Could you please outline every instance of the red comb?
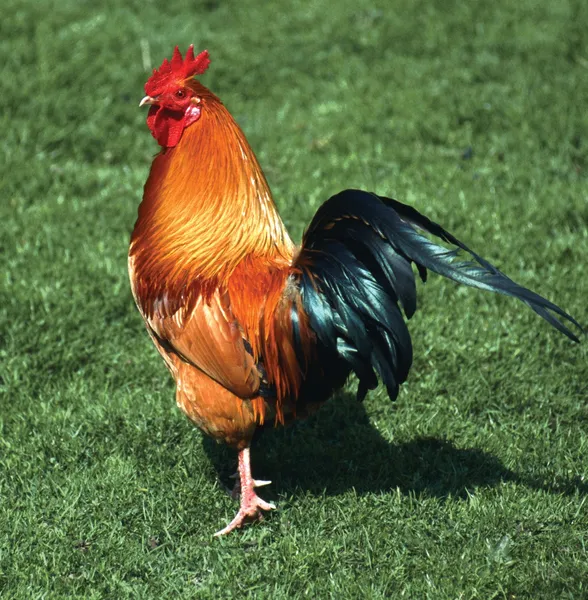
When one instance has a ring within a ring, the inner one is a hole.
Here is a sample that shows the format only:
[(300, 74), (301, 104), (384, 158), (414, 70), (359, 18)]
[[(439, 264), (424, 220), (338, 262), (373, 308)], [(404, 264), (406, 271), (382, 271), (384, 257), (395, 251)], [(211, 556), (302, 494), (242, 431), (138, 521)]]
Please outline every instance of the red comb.
[(211, 63), (207, 49), (203, 51), (194, 58), (194, 48), (191, 44), (183, 58), (178, 46), (175, 47), (171, 61), (171, 63), (166, 57), (159, 69), (154, 69), (152, 74), (145, 85), (145, 91), (147, 95), (154, 97), (161, 93), (166, 86), (172, 82), (181, 82), (186, 79), (193, 76), (203, 74)]

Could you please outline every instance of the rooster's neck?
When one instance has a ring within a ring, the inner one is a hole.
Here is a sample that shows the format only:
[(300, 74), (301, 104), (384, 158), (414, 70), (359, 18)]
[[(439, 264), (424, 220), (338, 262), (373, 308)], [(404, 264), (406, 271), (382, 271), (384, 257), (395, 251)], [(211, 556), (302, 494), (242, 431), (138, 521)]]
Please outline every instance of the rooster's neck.
[(201, 285), (226, 283), (237, 266), (245, 259), (260, 259), (270, 263), (285, 264), (291, 261), (294, 247), (277, 212), (266, 180), (254, 154), (240, 129), (227, 110), (216, 98), (206, 99), (200, 119), (185, 130), (177, 146), (163, 151), (155, 158), (146, 184), (137, 222), (132, 236), (130, 253), (136, 279), (141, 280), (153, 290), (186, 290), (186, 286), (198, 281)]

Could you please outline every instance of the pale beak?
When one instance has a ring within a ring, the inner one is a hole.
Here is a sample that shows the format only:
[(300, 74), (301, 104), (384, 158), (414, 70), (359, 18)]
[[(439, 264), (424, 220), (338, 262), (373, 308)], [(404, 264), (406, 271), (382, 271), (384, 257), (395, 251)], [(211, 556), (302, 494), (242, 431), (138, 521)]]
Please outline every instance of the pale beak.
[(145, 96), (140, 102), (139, 107), (141, 107), (148, 104), (151, 105), (155, 104), (156, 102), (157, 101), (153, 98), (149, 96)]

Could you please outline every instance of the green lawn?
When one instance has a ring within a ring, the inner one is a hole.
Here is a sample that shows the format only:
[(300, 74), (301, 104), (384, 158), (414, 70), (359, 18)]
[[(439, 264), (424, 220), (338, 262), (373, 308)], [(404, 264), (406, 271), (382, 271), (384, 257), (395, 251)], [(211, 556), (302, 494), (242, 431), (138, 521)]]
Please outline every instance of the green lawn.
[(3, 0), (0, 24), (1, 127), (0, 196), (0, 594), (2, 598), (176, 599), (181, 598), (588, 598), (588, 344), (574, 345), (516, 301), (462, 288), (436, 277), (420, 289), (420, 309), (411, 323), (416, 358), (411, 375), (394, 405), (380, 388), (358, 406), (349, 388), (307, 423), (266, 435), (253, 452), (253, 473), (274, 483), (261, 494), (280, 508), (265, 521), (218, 541), (211, 534), (231, 519), (237, 506), (222, 489), (234, 467), (234, 455), (201, 436), (175, 407), (173, 384), (149, 339), (131, 298), (126, 271), (127, 245), (151, 159), (157, 150), (138, 105), (149, 70), (178, 45), (210, 49), (213, 65), (202, 80), (222, 98), (243, 127), (266, 172), (285, 222), (297, 240), (322, 200), (345, 187), (363, 187), (415, 205), (520, 282), (556, 301), (583, 323), (588, 324), (588, 4), (585, 0), (457, 1), (363, 0), (263, 3), (252, 0), (187, 2)]

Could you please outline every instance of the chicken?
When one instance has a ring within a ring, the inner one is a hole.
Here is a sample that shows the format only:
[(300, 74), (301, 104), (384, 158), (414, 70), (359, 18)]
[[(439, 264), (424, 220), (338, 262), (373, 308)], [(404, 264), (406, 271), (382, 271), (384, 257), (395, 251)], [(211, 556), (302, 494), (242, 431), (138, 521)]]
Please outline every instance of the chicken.
[(357, 376), (359, 401), (382, 380), (392, 401), (408, 374), (412, 360), (412, 343), (402, 312), (408, 320), (416, 310), (416, 271), (424, 282), (428, 269), (460, 283), (518, 298), (566, 336), (578, 342), (578, 338), (556, 315), (581, 329), (577, 322), (555, 304), (518, 285), (437, 224), (410, 207), (388, 198), (357, 190), (345, 190), (326, 201), (317, 211), (298, 248), (293, 244), (276, 209), (266, 179), (244, 135), (222, 102), (194, 77), (205, 72), (210, 62), (207, 50), (195, 56), (191, 45), (184, 58), (176, 46), (171, 61), (166, 60), (148, 79), (140, 106), (150, 105), (146, 124), (162, 149), (153, 162), (130, 243), (129, 266), (132, 293), (152, 339), (176, 381), (178, 406), (204, 433), (238, 450), (240, 507), (234, 519), (216, 535), (228, 533), (275, 507), (259, 498), (255, 488), (268, 483), (252, 478), (249, 449), (255, 431), (261, 427), (283, 425), (310, 414), (344, 384), (352, 372)]

